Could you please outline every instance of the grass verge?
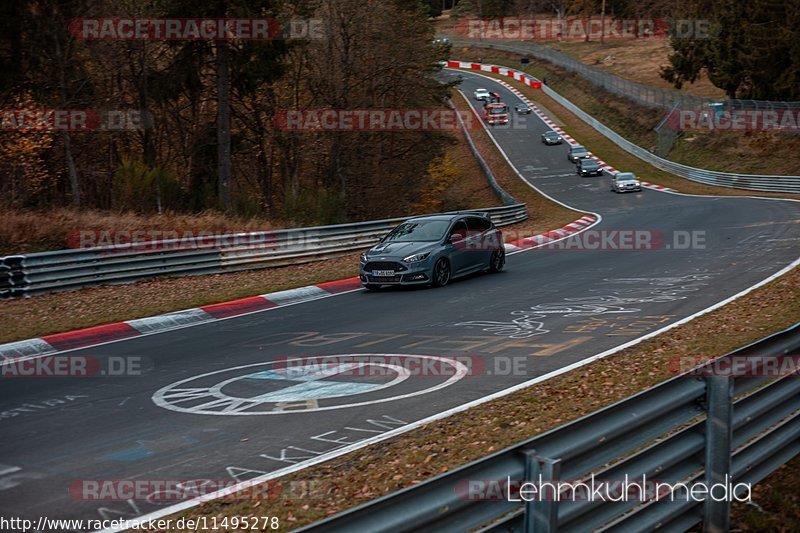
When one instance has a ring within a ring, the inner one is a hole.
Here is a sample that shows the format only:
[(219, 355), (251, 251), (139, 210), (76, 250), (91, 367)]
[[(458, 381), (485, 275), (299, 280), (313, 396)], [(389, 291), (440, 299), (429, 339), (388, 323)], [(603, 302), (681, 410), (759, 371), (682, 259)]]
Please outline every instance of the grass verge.
[(752, 489), (752, 505), (734, 501), (731, 511), (731, 531), (754, 532), (774, 531), (779, 532), (792, 532), (800, 531), (800, 496), (797, 492), (798, 482), (800, 478), (800, 456), (781, 467), (768, 476)]

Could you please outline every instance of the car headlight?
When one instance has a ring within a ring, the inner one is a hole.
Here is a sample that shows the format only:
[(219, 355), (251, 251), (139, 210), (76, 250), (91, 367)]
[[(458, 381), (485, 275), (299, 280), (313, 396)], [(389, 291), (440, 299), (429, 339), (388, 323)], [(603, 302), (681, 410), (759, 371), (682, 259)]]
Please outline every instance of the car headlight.
[(642, 184), (638, 181), (635, 182), (635, 183), (637, 187), (641, 185)]
[(360, 255), (360, 262), (361, 264), (365, 264), (367, 261), (367, 254), (366, 252), (362, 252)]
[(410, 263), (422, 261), (428, 258), (430, 254), (430, 252), (426, 252), (428, 253), (417, 254), (406, 257), (402, 260), (405, 262)]

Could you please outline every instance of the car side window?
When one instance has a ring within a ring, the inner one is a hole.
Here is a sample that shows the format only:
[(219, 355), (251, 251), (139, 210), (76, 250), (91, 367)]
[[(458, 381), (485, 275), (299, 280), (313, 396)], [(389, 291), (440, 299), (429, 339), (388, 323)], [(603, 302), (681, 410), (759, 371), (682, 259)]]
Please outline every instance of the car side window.
[(459, 235), (460, 239), (466, 238), (468, 229), (467, 230), (467, 225), (464, 220), (460, 220), (452, 227), (450, 234), (451, 238), (454, 235)]
[(491, 223), (487, 220), (483, 218), (479, 217), (470, 217), (467, 219), (467, 223), (469, 230), (470, 234), (477, 234), (482, 233), (490, 229)]

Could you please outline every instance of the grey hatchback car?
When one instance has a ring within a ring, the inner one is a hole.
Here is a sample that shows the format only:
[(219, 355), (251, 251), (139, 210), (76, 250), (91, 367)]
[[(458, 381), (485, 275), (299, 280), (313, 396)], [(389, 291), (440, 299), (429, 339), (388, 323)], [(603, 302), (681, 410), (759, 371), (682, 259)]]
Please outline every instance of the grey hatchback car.
[(485, 214), (479, 213), (458, 213), (417, 217), (407, 220), (396, 227), (377, 244), (360, 256), (360, 279), (363, 286), (372, 291), (387, 285), (430, 285), (435, 287), (444, 286), (452, 279), (481, 271), (498, 272), (504, 268), (505, 254), (502, 234)]

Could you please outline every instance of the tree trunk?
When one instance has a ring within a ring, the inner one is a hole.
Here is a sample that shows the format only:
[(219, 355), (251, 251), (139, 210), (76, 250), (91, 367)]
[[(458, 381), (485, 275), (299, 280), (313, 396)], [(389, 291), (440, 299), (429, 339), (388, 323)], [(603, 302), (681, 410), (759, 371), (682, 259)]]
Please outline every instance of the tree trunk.
[[(70, 132), (63, 129), (61, 133), (64, 144), (64, 150), (72, 198), (72, 204), (78, 208), (81, 203), (81, 194), (78, 180), (77, 171), (72, 152)], [(53, 37), (55, 45), (56, 59), (58, 63), (59, 73), (59, 90), (62, 108), (66, 108), (68, 101), (66, 86), (65, 60), (58, 34), (54, 33)]]
[[(143, 42), (141, 51), (140, 62), (140, 72), (141, 80), (139, 94), (139, 110), (141, 118), (143, 122), (143, 158), (148, 170), (153, 170), (156, 166), (156, 150), (153, 138), (151, 121), (149, 119), (149, 106), (148, 108), (149, 95), (146, 42)], [(156, 204), (158, 215), (162, 214), (161, 172), (158, 172), (155, 181)]]

